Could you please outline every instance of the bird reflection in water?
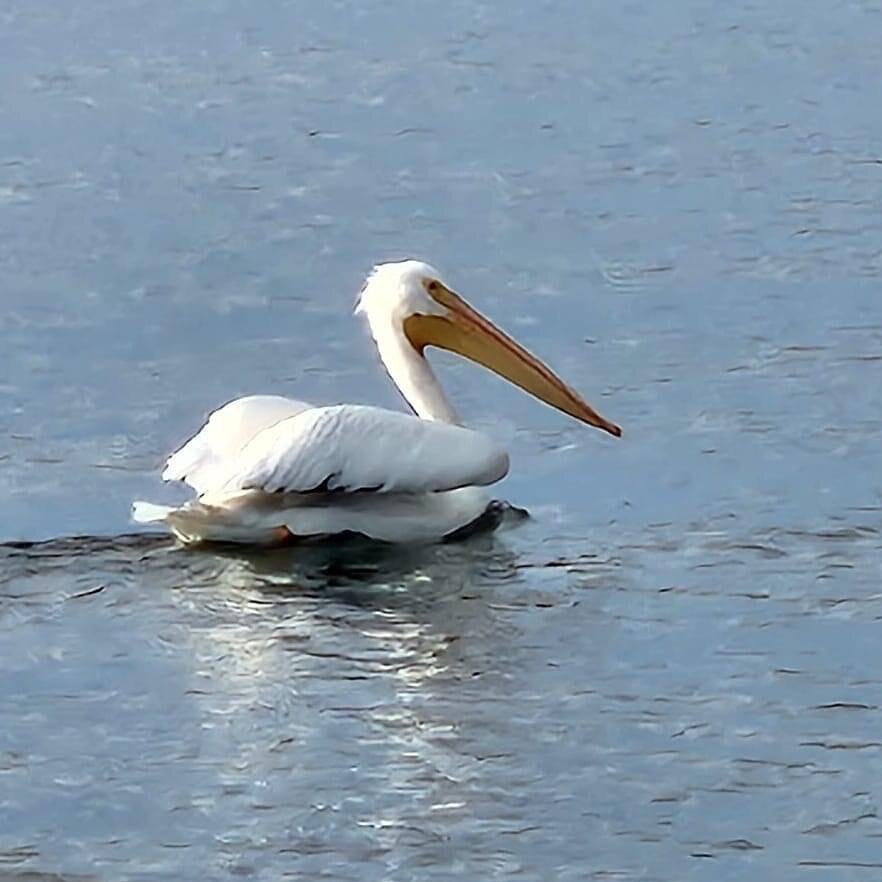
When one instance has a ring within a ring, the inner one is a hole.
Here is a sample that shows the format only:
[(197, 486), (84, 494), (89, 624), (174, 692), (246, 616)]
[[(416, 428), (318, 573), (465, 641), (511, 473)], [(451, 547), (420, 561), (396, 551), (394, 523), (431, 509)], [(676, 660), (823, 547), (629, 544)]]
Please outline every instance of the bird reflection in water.
[[(345, 792), (349, 811), (376, 845), (402, 832), (433, 838), (425, 823), (426, 806), (468, 806), (471, 783), (479, 773), (486, 744), (506, 740), (506, 720), (497, 712), (505, 681), (521, 667), (516, 628), (500, 599), (522, 582), (516, 554), (493, 534), (481, 534), (459, 543), (425, 548), (385, 548), (358, 542), (250, 553), (242, 549), (172, 555), (184, 564), (173, 598), (186, 610), (184, 637), (192, 664), (192, 694), (213, 728), (207, 736), (212, 754), (238, 757), (238, 766), (221, 771), (224, 786), (252, 786), (254, 779), (268, 782), (261, 799), (271, 799), (276, 788), (316, 789), (308, 826), (323, 840), (334, 817), (314, 807), (338, 806)], [(470, 708), (467, 720), (460, 715), (464, 701)]]

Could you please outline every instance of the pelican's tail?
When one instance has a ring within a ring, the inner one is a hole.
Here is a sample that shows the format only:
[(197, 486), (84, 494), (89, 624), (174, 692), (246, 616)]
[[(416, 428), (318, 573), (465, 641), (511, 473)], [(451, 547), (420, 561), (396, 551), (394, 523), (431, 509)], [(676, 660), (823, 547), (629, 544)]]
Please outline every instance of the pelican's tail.
[(138, 501), (133, 503), (131, 513), (132, 520), (139, 524), (160, 524), (165, 526), (184, 544), (195, 544), (203, 542), (229, 542), (255, 544), (275, 544), (290, 539), (290, 533), (278, 522), (268, 524), (267, 519), (251, 513), (246, 506), (233, 504), (229, 507), (205, 504), (195, 500), (176, 507)]
[(155, 504), (144, 501), (135, 501), (132, 506), (131, 517), (135, 523), (143, 524), (160, 523), (165, 522), (169, 514), (175, 511), (175, 507)]
[(200, 529), (197, 524), (192, 524), (194, 512), (189, 504), (177, 507), (157, 504), (144, 501), (135, 501), (132, 506), (131, 517), (135, 523), (149, 525), (164, 525), (179, 539), (185, 544), (190, 544), (198, 542), (207, 537), (202, 535), (205, 531), (206, 523)]

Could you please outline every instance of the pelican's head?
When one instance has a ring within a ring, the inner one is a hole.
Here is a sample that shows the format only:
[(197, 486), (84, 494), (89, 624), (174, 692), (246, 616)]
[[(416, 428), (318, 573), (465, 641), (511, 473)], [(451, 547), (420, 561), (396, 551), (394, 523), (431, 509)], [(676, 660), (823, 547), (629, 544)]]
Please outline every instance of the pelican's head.
[(622, 436), (620, 427), (604, 418), (545, 364), (472, 307), (443, 281), (437, 271), (428, 264), (415, 260), (378, 265), (367, 280), (360, 296), (356, 311), (365, 314), (378, 341), (384, 330), (390, 327), (401, 332), (409, 345), (421, 355), (426, 347), (435, 346), (463, 356), (491, 370), (551, 406), (585, 423), (601, 429), (617, 437)]
[(433, 281), (441, 284), (439, 272), (428, 264), (416, 259), (377, 265), (367, 279), (361, 292), (356, 311), (365, 314), (372, 326), (375, 320), (386, 321), (391, 317), (401, 323), (413, 315), (426, 314), (443, 315), (443, 308), (429, 293), (427, 282)]

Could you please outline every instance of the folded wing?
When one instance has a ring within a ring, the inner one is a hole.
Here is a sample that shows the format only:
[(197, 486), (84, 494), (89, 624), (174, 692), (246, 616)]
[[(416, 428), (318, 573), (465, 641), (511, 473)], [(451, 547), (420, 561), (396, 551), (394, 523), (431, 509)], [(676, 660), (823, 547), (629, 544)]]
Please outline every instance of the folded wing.
[(258, 395), (235, 399), (212, 413), (203, 428), (167, 461), (162, 477), (166, 481), (178, 480), (186, 482), (200, 494), (213, 490), (225, 481), (230, 472), (231, 466), (249, 443), (260, 433), (282, 421), (310, 409), (310, 404), (280, 396)]
[(307, 409), (280, 420), (258, 432), (238, 453), (216, 464), (212, 472), (212, 488), (225, 493), (254, 489), (266, 492), (306, 493), (319, 491), (401, 493), (420, 493), (451, 490), (472, 485), (488, 485), (501, 479), (508, 472), (508, 454), (483, 434), (458, 426), (423, 420), (410, 415), (368, 406), (342, 405)]

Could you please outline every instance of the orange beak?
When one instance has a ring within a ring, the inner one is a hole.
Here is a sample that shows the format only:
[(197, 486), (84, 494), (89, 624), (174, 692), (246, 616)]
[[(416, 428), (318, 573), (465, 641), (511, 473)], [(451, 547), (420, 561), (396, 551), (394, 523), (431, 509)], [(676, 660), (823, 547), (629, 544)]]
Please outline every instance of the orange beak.
[(622, 432), (620, 427), (602, 416), (544, 363), (478, 312), (457, 294), (433, 279), (425, 285), (429, 295), (448, 310), (445, 316), (416, 314), (404, 320), (404, 330), (411, 344), (420, 352), (427, 346), (435, 346), (456, 353), (485, 367), (553, 407), (581, 421), (619, 438)]

